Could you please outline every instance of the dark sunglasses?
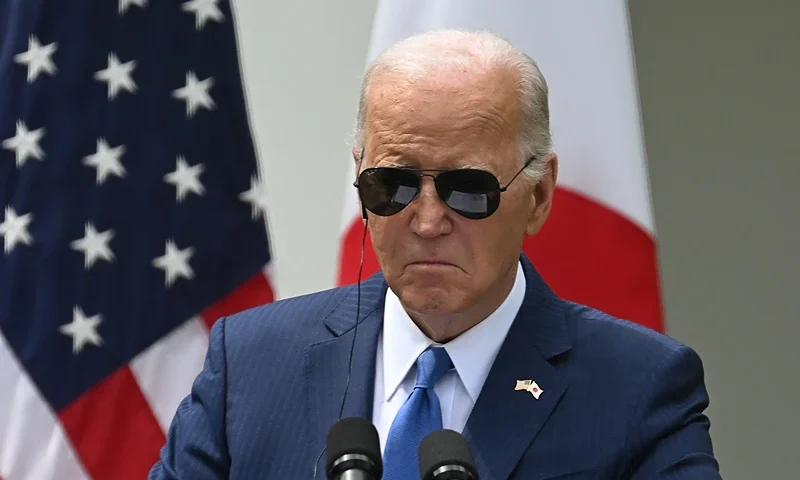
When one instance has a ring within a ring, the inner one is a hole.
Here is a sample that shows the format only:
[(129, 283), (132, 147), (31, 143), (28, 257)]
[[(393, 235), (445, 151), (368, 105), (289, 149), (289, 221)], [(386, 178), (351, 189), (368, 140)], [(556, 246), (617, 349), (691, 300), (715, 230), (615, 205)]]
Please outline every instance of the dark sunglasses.
[(419, 194), (423, 176), (433, 177), (438, 196), (450, 209), (469, 219), (484, 219), (493, 214), (499, 206), (501, 195), (525, 168), (529, 166), (535, 157), (531, 157), (506, 185), (501, 187), (497, 178), (490, 172), (478, 169), (463, 169), (441, 170), (401, 168), (395, 167), (378, 167), (366, 169), (360, 173), (354, 185), (358, 190), (362, 205), (370, 211), (379, 216), (390, 216), (398, 213), (411, 203)]

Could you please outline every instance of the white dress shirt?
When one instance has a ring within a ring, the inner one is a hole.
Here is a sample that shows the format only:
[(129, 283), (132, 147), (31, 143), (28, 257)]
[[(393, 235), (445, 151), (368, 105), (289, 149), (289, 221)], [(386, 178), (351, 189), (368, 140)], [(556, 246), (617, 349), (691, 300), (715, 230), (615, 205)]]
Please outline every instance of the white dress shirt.
[[(515, 282), (508, 296), (496, 310), (480, 323), (444, 345), (456, 369), (447, 373), (433, 388), (441, 403), (444, 428), (462, 432), (496, 356), (521, 305), (525, 294), (526, 284), (521, 265), (518, 264)], [(382, 452), (385, 447), (390, 428), (396, 415), (414, 388), (416, 377), (416, 361), (418, 356), (430, 346), (439, 345), (426, 336), (408, 316), (396, 295), (389, 288), (385, 299), (383, 328), (380, 333), (377, 348), (374, 390), (373, 422), (379, 433)]]

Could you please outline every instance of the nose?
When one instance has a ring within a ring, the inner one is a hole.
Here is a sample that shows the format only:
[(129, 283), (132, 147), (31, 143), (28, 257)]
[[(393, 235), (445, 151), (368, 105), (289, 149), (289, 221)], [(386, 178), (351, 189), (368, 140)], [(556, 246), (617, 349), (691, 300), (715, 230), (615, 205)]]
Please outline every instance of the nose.
[(413, 208), (411, 223), (412, 230), (419, 236), (423, 238), (434, 238), (441, 235), (446, 235), (452, 231), (452, 223), (449, 217), (449, 209), (441, 200), (436, 190), (434, 180), (432, 176), (427, 175), (422, 178), (421, 183), (420, 191), (416, 200), (409, 206)]

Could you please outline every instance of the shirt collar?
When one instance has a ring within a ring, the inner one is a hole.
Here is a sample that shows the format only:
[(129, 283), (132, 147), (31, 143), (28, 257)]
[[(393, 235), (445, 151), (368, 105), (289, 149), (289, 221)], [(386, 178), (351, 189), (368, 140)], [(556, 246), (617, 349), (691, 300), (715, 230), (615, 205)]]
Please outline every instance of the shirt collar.
[[(519, 310), (525, 295), (526, 283), (522, 267), (518, 263), (514, 285), (509, 294), (500, 306), (484, 320), (444, 345), (455, 367), (456, 371), (472, 400), (476, 402), (482, 387), (499, 350)], [(388, 288), (384, 308), (384, 317), (382, 341), (384, 390), (386, 402), (392, 397), (406, 376), (420, 354), (432, 345), (439, 345), (424, 334), (409, 316), (392, 290)]]

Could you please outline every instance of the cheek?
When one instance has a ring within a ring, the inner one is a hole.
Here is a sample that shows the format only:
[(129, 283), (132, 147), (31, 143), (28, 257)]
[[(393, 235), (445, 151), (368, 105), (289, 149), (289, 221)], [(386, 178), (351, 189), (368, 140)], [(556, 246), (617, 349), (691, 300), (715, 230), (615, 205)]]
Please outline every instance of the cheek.
[(371, 216), (369, 222), (368, 227), (373, 248), (381, 263), (390, 262), (396, 258), (401, 249), (402, 244), (401, 229), (395, 218), (385, 217), (377, 217)]
[(483, 267), (490, 266), (496, 267), (501, 263), (505, 263), (506, 257), (516, 259), (522, 244), (526, 227), (526, 219), (501, 214), (485, 220), (486, 225), (478, 225), (473, 252)]

